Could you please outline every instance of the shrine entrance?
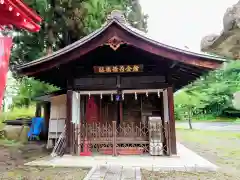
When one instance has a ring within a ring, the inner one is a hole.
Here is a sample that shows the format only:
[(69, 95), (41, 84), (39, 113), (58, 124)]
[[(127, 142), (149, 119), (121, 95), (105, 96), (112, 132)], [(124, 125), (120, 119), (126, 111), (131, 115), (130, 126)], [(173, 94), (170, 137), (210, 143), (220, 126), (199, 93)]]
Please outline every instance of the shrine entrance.
[(170, 155), (168, 137), (168, 123), (164, 123), (163, 116), (164, 118), (163, 95), (162, 90), (155, 90), (137, 90), (107, 91), (97, 91), (93, 92), (89, 91), (87, 96), (84, 92), (79, 92), (80, 95), (81, 111), (80, 125), (75, 127), (74, 150), (76, 154), (80, 154), (84, 149), (87, 142), (89, 150), (92, 154), (118, 155), (142, 155), (146, 154), (159, 155)]

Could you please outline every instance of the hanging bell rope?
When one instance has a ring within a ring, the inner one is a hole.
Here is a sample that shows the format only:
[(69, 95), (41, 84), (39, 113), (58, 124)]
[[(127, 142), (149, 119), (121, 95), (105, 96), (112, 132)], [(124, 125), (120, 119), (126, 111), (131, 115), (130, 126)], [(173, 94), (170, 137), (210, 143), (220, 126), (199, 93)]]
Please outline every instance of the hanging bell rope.
[(158, 98), (160, 98), (160, 91), (158, 89)]
[(137, 100), (137, 93), (135, 91), (135, 100)]
[(111, 101), (113, 101), (113, 94), (111, 94)]

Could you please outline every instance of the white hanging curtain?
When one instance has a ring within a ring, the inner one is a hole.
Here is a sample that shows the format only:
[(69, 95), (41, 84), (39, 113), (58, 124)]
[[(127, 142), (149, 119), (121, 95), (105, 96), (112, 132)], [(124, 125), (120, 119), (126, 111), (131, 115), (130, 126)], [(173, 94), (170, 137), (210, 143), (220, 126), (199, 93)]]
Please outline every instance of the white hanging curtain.
[(72, 97), (72, 123), (75, 124), (80, 124), (80, 93), (74, 91)]

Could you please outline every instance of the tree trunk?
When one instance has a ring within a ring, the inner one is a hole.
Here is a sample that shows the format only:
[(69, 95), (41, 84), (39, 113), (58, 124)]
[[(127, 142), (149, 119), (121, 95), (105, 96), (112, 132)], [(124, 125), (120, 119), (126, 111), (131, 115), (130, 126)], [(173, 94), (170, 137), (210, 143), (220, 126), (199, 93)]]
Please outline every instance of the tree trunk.
[(192, 121), (191, 116), (192, 118), (191, 113), (191, 109), (189, 109), (188, 114), (188, 119), (189, 129), (193, 130), (191, 129), (193, 129), (192, 125)]

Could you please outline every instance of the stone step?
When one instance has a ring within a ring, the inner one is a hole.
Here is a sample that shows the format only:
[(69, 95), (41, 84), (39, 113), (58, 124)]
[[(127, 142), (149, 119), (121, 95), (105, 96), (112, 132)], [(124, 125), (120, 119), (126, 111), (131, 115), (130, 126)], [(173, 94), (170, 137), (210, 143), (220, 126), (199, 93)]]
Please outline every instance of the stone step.
[(104, 180), (141, 180), (141, 175), (140, 168), (136, 167), (126, 167), (115, 165), (99, 165), (101, 166), (96, 166), (92, 168), (84, 179), (85, 180), (95, 180), (99, 179)]

